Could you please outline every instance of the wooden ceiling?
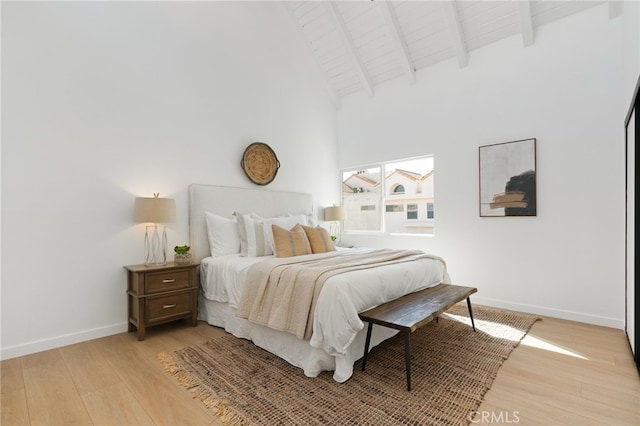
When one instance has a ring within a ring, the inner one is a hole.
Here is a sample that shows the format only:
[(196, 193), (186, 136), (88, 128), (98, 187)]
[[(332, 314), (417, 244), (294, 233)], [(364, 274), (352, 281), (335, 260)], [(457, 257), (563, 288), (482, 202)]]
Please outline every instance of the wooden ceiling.
[(376, 86), (386, 81), (404, 76), (411, 83), (415, 82), (416, 71), (445, 60), (456, 58), (460, 68), (469, 64), (469, 52), (510, 36), (521, 35), (523, 48), (535, 44), (536, 28), (603, 3), (608, 3), (610, 16), (620, 15), (620, 2), (574, 0), (564, 1), (536, 0), (500, 1), (484, 0), (478, 1), (448, 0), (444, 1), (296, 1), (283, 3), (326, 79), (330, 94), (337, 106), (343, 96), (362, 91), (374, 96)]

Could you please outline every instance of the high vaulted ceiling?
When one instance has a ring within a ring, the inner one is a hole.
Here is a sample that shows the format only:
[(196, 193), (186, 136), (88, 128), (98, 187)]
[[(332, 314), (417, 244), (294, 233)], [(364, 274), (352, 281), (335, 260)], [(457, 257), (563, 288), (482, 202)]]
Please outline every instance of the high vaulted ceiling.
[(538, 27), (600, 4), (608, 3), (611, 18), (620, 14), (620, 2), (572, 0), (567, 1), (533, 0), (499, 1), (485, 0), (475, 1), (461, 0), (433, 1), (301, 1), (284, 3), (327, 81), (330, 93), (337, 105), (344, 96), (365, 90), (372, 97), (378, 84), (404, 75), (411, 84), (416, 80), (416, 71), (451, 58), (456, 58), (460, 68), (469, 65), (469, 52), (510, 36), (521, 34), (523, 48), (534, 44)]

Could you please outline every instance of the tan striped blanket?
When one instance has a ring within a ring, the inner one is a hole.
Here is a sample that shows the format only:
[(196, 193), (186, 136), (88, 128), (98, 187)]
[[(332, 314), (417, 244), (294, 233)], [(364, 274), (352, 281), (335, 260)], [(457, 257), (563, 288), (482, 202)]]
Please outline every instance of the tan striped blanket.
[(339, 251), (318, 259), (309, 259), (306, 255), (302, 260), (295, 257), (270, 260), (254, 264), (248, 272), (246, 285), (237, 309), (237, 316), (258, 324), (296, 335), (300, 339), (310, 339), (312, 334), (313, 317), (318, 296), (326, 280), (335, 275), (352, 271), (429, 258), (444, 261), (438, 257), (414, 250), (401, 250), (381, 249), (362, 254), (345, 254)]

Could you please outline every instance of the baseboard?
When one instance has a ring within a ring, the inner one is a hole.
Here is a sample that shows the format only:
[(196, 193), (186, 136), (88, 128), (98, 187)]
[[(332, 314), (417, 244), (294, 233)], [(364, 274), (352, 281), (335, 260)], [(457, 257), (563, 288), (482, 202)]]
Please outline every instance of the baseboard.
[(52, 349), (116, 334), (126, 332), (128, 328), (126, 321), (113, 325), (87, 330), (80, 332), (27, 343), (13, 346), (0, 348), (0, 360), (4, 360)]
[[(116, 334), (126, 332), (128, 328), (126, 321), (118, 324), (89, 330), (9, 347), (0, 348), (0, 361), (52, 349)], [(472, 296), (472, 303), (481, 305), (527, 313), (575, 321), (624, 330), (624, 320), (581, 313), (533, 305), (509, 302), (503, 300)]]
[(566, 310), (562, 310), (539, 306), (526, 304), (515, 303), (502, 300), (480, 297), (474, 295), (471, 299), (474, 304), (482, 305), (526, 313), (533, 314), (591, 324), (619, 329), (624, 329), (624, 319), (619, 319), (588, 314)]

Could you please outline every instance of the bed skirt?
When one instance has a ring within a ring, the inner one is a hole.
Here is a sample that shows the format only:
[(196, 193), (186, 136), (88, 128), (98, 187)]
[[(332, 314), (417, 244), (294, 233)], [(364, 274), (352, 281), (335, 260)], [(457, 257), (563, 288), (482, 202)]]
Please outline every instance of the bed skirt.
[[(285, 360), (292, 365), (301, 368), (307, 377), (316, 377), (323, 371), (334, 371), (333, 377), (335, 381), (342, 383), (352, 376), (354, 363), (362, 357), (366, 335), (366, 323), (347, 350), (346, 356), (331, 356), (323, 350), (311, 346), (308, 340), (302, 340), (289, 333), (281, 332), (259, 325), (250, 322), (235, 315), (236, 309), (225, 303), (209, 300), (199, 294), (198, 319), (205, 321), (211, 325), (223, 328), (234, 336), (250, 340), (256, 345)], [(383, 327), (374, 327), (371, 339), (371, 348), (396, 334), (396, 330)]]

